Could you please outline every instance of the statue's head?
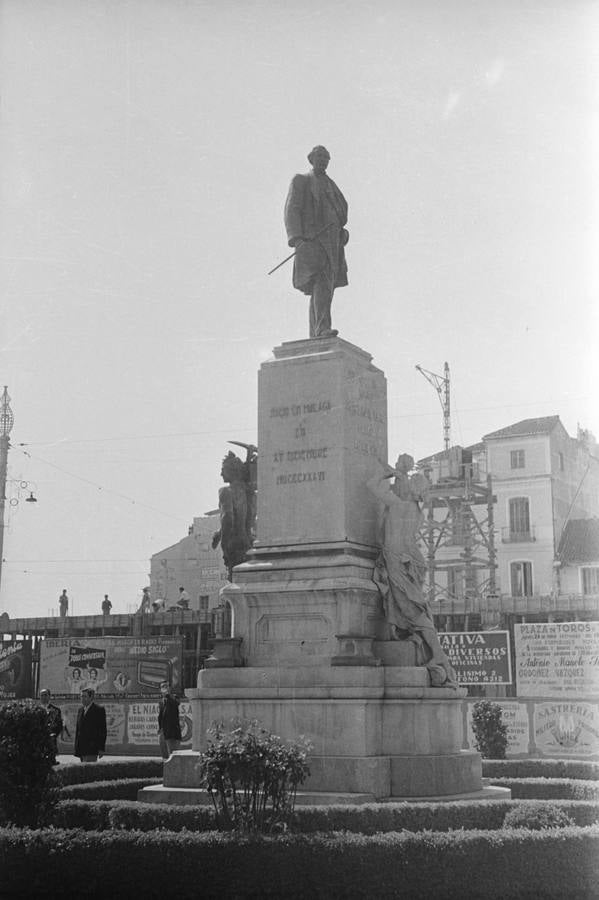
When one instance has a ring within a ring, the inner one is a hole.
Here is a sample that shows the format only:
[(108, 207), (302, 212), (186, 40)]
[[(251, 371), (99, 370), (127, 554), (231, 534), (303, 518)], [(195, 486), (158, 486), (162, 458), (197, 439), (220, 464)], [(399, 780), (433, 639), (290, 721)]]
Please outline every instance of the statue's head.
[(330, 155), (327, 149), (321, 145), (316, 145), (310, 152), (307, 157), (315, 172), (320, 173), (325, 172), (330, 160)]
[(224, 481), (228, 483), (244, 480), (245, 469), (242, 461), (230, 450), (223, 460), (221, 470), (221, 475)]
[(397, 459), (396, 465), (396, 469), (401, 473), (406, 474), (414, 468), (414, 460), (412, 456), (408, 454), (400, 454)]

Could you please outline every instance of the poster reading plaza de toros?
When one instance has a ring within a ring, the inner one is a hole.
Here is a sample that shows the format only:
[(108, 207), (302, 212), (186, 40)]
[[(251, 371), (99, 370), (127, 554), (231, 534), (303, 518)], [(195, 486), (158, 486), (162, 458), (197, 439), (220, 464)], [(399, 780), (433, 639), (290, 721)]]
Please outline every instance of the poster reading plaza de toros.
[(518, 697), (561, 697), (574, 699), (599, 695), (599, 622), (564, 622), (560, 623), (531, 623), (515, 625), (516, 675)]

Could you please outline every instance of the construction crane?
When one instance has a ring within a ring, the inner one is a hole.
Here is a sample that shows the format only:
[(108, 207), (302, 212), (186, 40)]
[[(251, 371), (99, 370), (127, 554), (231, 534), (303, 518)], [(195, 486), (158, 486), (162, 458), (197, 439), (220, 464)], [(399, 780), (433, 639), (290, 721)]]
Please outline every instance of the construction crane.
[(451, 431), (450, 408), (450, 380), (449, 365), (445, 361), (444, 368), (444, 377), (425, 369), (419, 365), (414, 366), (427, 380), (435, 389), (439, 398), (443, 412), (443, 423), (444, 449), (448, 451), (450, 447)]

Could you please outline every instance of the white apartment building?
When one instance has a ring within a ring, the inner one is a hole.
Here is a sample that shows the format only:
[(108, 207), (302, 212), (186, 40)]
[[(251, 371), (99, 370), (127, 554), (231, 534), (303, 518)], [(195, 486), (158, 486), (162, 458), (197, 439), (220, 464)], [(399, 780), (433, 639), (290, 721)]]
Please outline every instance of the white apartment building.
[[(503, 596), (520, 597), (538, 597), (554, 595), (564, 590), (564, 578), (571, 585), (569, 572), (570, 558), (561, 560), (558, 551), (566, 529), (573, 521), (590, 519), (599, 515), (599, 451), (592, 435), (579, 430), (577, 439), (568, 435), (558, 415), (527, 419), (485, 435), (480, 443), (464, 450), (463, 457), (472, 459), (473, 480), (484, 483), (491, 474), (493, 494), (496, 498), (493, 508), (496, 557), (496, 592)], [(459, 559), (459, 548), (440, 546), (437, 552), (437, 563), (451, 560), (448, 571), (440, 570), (435, 580), (442, 588), (440, 599), (459, 599), (464, 593), (463, 567)], [(442, 483), (444, 475), (449, 475), (453, 456), (453, 475), (457, 474), (455, 462), (457, 447), (420, 461), (418, 466), (429, 469), (434, 484)], [(578, 594), (592, 584), (591, 576), (584, 582), (578, 579)], [(482, 520), (486, 513), (485, 506), (473, 507), (477, 519)]]

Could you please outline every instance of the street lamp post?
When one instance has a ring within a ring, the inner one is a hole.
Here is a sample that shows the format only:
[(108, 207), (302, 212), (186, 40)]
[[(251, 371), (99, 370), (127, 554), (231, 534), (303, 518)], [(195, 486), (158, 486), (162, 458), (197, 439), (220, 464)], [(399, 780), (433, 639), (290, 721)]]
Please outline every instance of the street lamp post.
[(3, 554), (4, 528), (4, 517), (6, 498), (6, 488), (7, 472), (8, 452), (10, 445), (9, 436), (14, 423), (14, 417), (10, 405), (10, 399), (7, 389), (5, 385), (0, 404), (0, 585), (1, 581)]

